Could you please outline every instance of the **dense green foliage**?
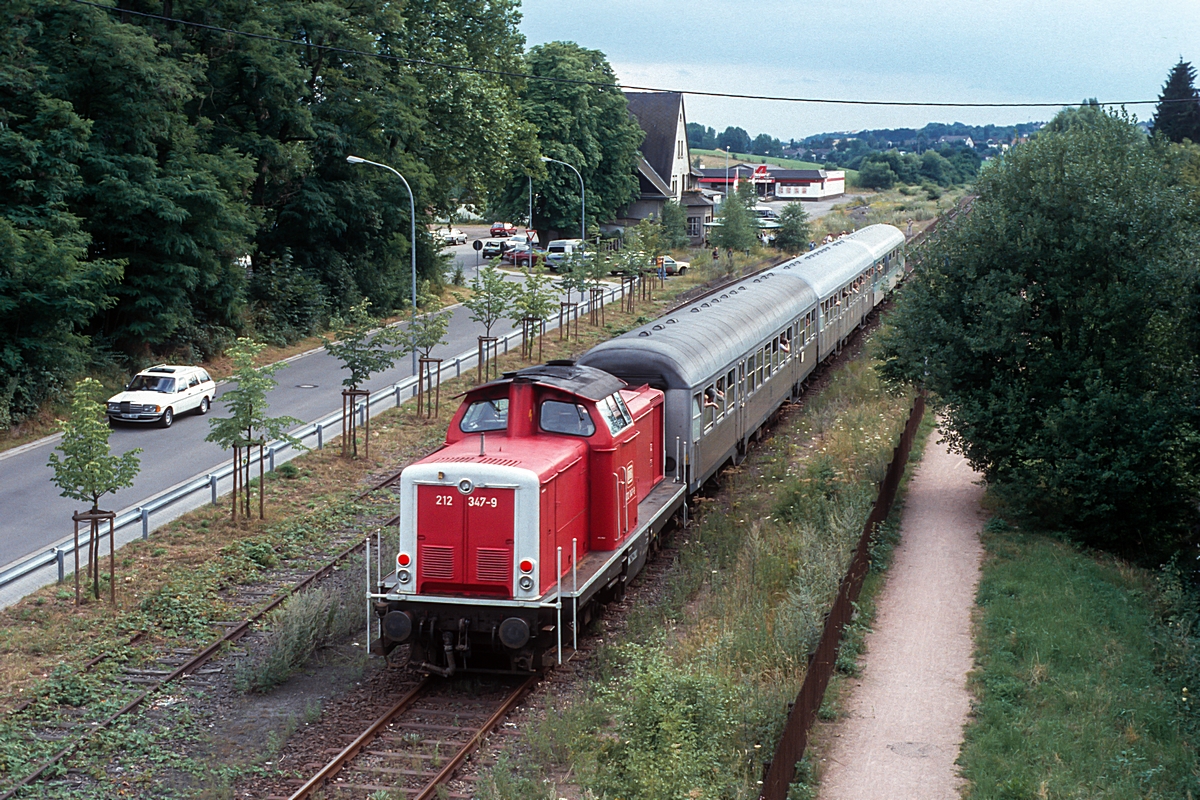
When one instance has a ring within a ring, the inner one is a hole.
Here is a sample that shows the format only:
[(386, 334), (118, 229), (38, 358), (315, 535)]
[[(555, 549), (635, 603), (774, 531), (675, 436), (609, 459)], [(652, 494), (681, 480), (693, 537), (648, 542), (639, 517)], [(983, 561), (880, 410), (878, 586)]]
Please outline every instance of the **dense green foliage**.
[(975, 703), (959, 762), (970, 785), (964, 796), (973, 800), (1004, 800), (1044, 797), (1133, 798), (1183, 798), (1200, 796), (1195, 739), (1189, 737), (1188, 726), (1195, 730), (1195, 716), (1182, 675), (1161, 666), (1178, 657), (1178, 647), (1162, 639), (1147, 575), (1125, 565), (1094, 559), (1050, 539), (1001, 530), (995, 524), (985, 538), (988, 554), (977, 596)]
[(929, 387), (944, 403), (948, 437), (1012, 504), (1014, 512), (1036, 516), (1041, 523), (1073, 530), (1083, 541), (1152, 560), (1185, 543), (1194, 524), (1197, 492), (1197, 270), (1200, 254), (1192, 208), (1159, 146), (1149, 141), (1127, 118), (1086, 107), (1060, 114), (1036, 139), (1015, 149), (980, 178), (975, 206), (929, 246), (920, 271), (901, 296), (885, 346), (885, 375)]
[[(628, 104), (603, 53), (566, 42), (553, 42), (531, 48), (526, 57), (526, 70), (532, 75), (563, 80), (596, 82), (613, 88), (542, 80), (528, 81), (520, 101), (520, 114), (535, 127), (538, 147), (545, 156), (567, 163), (582, 175), (586, 197), (587, 231), (591, 231), (596, 223), (614, 218), (618, 210), (638, 197), (637, 158), (644, 132), (628, 113)], [(488, 207), (496, 218), (525, 219), (528, 215), (529, 176), (534, 176), (533, 223), (542, 242), (550, 241), (552, 230), (574, 238), (579, 230), (581, 203), (579, 178), (573, 170), (556, 163), (543, 164), (534, 153), (525, 159), (511, 161), (503, 188), (494, 195)]]
[(665, 249), (679, 249), (688, 247), (690, 243), (686, 226), (686, 211), (675, 199), (670, 199), (665, 202), (660, 222), (662, 242)]
[(753, 186), (749, 181), (740, 185), (738, 191), (729, 194), (723, 201), (720, 207), (719, 225), (713, 228), (709, 238), (712, 244), (724, 251), (741, 251), (751, 247), (757, 242), (757, 230), (752, 209), (755, 203), (755, 194)]
[(1164, 136), (1171, 141), (1179, 143), (1186, 139), (1200, 143), (1200, 97), (1194, 85), (1196, 72), (1191, 64), (1182, 60), (1172, 68), (1160, 96), (1152, 126), (1153, 132)]
[(401, 335), (398, 327), (384, 326), (377, 329), (377, 321), (370, 314), (370, 301), (365, 300), (351, 307), (345, 315), (333, 319), (331, 326), (336, 334), (336, 341), (322, 336), (322, 342), (327, 352), (342, 363), (343, 369), (350, 373), (341, 383), (349, 389), (356, 390), (375, 373), (392, 367), (396, 359), (404, 355), (405, 351), (396, 349), (400, 343)]
[[(436, 67), (434, 61), (520, 74), (525, 68), (514, 0), (415, 0), (400, 7), (377, 0), (316, 4), (287, 0), (266, 5), (135, 2), (125, 8), (277, 38), (255, 38), (54, 0), (0, 0), (6, 22), (0, 43), (0, 232), (4, 253), (0, 283), (0, 417), (26, 416), (97, 358), (110, 352), (135, 363), (172, 352), (185, 359), (217, 353), (240, 332), (279, 342), (311, 333), (364, 297), (383, 313), (408, 305), (410, 248), (415, 246), (422, 278), (438, 279), (436, 246), (425, 233), (427, 216), (494, 188), (497, 164), (525, 158), (534, 150), (533, 130), (516, 103), (522, 79)], [(382, 170), (350, 167), (348, 153), (393, 165), (408, 179), (416, 195), (418, 242), (409, 242), (409, 196), (402, 183)]]
[(777, 248), (789, 254), (797, 254), (807, 249), (811, 236), (811, 231), (808, 215), (801, 202), (796, 201), (785, 205), (779, 216), (779, 228), (775, 230), (775, 239), (774, 243)]

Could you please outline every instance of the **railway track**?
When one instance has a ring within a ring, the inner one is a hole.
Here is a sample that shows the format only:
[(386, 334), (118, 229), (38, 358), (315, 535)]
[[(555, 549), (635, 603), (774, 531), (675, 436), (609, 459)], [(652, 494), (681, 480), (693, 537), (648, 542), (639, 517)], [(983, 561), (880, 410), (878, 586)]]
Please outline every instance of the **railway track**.
[(271, 800), (305, 800), (323, 789), (325, 798), (358, 797), (375, 792), (400, 793), (417, 800), (435, 797), (470, 798), (472, 794), (456, 794), (440, 788), (452, 779), (461, 765), (539, 679), (535, 675), (523, 679), (452, 681), (428, 677), (413, 686), (361, 731), (341, 735), (351, 740), (298, 788), (290, 792), (275, 791), (266, 795)]

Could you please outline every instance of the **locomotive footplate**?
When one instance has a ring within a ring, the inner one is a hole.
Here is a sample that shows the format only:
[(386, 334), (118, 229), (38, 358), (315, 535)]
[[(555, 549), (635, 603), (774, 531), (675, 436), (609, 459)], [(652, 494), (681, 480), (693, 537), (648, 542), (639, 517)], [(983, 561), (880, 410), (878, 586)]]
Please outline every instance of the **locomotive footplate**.
[(641, 571), (653, 540), (685, 502), (686, 486), (663, 480), (638, 506), (638, 527), (613, 551), (591, 551), (580, 557), (577, 570), (564, 573), (559, 584), (536, 600), (396, 593), (396, 573), (384, 577), (378, 594), (372, 594), (381, 623), (383, 648), (388, 651), (400, 642), (413, 642), (412, 661), (419, 669), (445, 674), (461, 670), (500, 670), (533, 671), (544, 665), (545, 654), (571, 651), (573, 618), (584, 624), (583, 613), (594, 600), (620, 599), (626, 582)]

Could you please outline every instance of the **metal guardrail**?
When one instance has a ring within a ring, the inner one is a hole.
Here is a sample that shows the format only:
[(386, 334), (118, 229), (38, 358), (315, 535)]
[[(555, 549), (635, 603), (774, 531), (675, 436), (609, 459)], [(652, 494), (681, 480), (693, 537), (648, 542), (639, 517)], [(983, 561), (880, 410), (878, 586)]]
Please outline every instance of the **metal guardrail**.
[[(142, 539), (149, 539), (151, 515), (173, 506), (184, 499), (208, 490), (213, 506), (225, 492), (219, 490), (220, 482), (231, 478), (235, 467), (232, 459), (211, 472), (153, 497), (131, 510), (117, 516), (113, 524), (113, 534), (140, 522)], [(59, 584), (64, 581), (67, 556), (73, 553), (75, 546), (73, 541), (34, 554), (0, 573), (0, 589), (52, 564), (57, 564)], [(394, 407), (399, 407), (404, 400), (415, 397), (421, 376), (414, 375), (370, 394), (366, 401), (358, 404), (354, 411), (364, 417), (384, 408), (383, 402), (394, 397)], [(325, 429), (332, 427), (340, 433), (342, 414), (341, 410), (294, 430), (291, 435), (302, 442), (315, 437), (317, 450), (323, 448)], [(277, 456), (284, 462), (301, 453), (285, 441), (268, 443), (261, 456), (270, 472), (275, 471)], [(439, 381), (460, 377), (465, 366), (474, 364), (478, 357), (478, 351), (469, 351), (453, 358), (442, 370)], [(524, 332), (515, 330), (497, 340), (496, 347), (507, 353), (511, 343), (519, 340)], [(624, 285), (603, 293), (601, 305), (609, 304), (624, 294)], [(91, 540), (91, 531), (80, 535), (79, 548), (85, 551)], [(582, 315), (591, 311), (590, 298), (579, 303)], [(109, 535), (106, 530), (97, 537), (101, 541)], [(259, 463), (260, 457), (251, 459), (251, 465)]]

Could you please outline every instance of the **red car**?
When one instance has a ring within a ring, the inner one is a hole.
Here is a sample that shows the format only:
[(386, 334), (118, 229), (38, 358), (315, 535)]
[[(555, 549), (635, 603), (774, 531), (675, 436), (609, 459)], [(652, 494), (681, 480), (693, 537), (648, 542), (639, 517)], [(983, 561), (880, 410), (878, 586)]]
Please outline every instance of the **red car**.
[(489, 235), (494, 238), (506, 237), (514, 235), (517, 229), (512, 223), (504, 222), (493, 222), (491, 226)]

